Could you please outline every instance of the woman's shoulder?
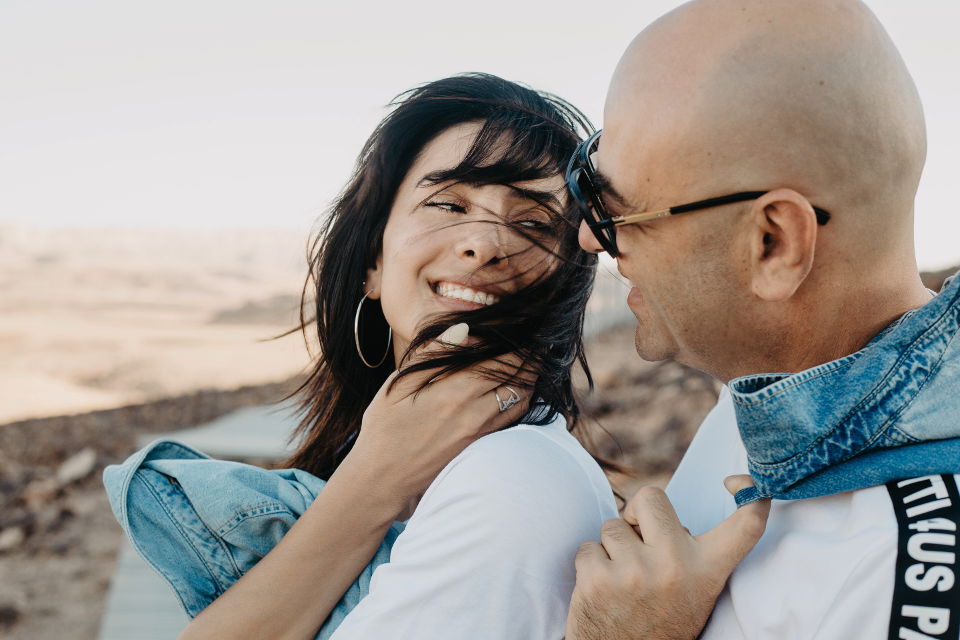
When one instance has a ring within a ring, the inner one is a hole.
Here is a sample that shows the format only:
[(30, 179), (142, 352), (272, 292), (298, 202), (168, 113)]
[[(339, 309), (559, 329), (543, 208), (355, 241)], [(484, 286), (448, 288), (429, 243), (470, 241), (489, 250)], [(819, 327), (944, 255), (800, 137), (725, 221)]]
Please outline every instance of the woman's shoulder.
[(608, 481), (599, 466), (576, 439), (567, 431), (565, 420), (561, 417), (546, 425), (521, 424), (483, 437), (471, 444), (442, 471), (423, 497), (421, 503), (431, 503), (449, 497), (468, 494), (498, 516), (528, 520), (531, 514), (552, 514), (547, 520), (581, 521), (592, 527), (616, 515), (616, 506)]

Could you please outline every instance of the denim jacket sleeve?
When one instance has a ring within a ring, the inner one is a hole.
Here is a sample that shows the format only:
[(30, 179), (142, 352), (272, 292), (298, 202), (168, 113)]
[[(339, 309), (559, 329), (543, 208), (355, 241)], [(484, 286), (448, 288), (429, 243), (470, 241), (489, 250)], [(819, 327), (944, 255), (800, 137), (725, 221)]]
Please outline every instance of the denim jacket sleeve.
[[(106, 467), (103, 479), (112, 510), (134, 548), (172, 588), (187, 615), (194, 617), (228, 588), (272, 549), (323, 489), (325, 481), (298, 469), (268, 470), (246, 464), (214, 459), (175, 441), (161, 440), (152, 443), (120, 464)], [(389, 532), (370, 564), (344, 596), (317, 637), (327, 637), (351, 609), (367, 594), (373, 569), (389, 560), (390, 549), (401, 529), (398, 523)]]

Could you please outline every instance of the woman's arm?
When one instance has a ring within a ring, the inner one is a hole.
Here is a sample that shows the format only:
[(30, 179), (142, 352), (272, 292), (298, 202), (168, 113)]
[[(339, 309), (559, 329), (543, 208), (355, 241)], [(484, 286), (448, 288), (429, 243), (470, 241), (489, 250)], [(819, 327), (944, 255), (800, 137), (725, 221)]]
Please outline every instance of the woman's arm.
[(443, 467), (476, 438), (518, 420), (526, 409), (526, 401), (501, 414), (489, 383), (466, 370), (438, 381), (418, 396), (410, 394), (420, 381), (412, 375), (388, 391), (390, 378), (365, 413), (361, 430), (353, 449), (312, 504), (272, 551), (202, 612), (185, 629), (180, 639), (229, 638), (312, 639), (338, 601), (374, 555), (391, 524), (427, 487)]
[(193, 620), (180, 636), (181, 640), (204, 638), (244, 638), (311, 639), (352, 582), (370, 560), (399, 511), (395, 491), (377, 491), (376, 470), (368, 468), (369, 459), (348, 456), (311, 505), (271, 552)]

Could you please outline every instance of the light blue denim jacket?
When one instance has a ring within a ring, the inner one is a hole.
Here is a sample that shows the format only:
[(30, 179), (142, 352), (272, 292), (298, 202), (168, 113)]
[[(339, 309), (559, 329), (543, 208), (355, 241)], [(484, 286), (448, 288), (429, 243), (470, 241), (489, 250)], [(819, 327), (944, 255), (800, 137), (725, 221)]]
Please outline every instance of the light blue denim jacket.
[[(325, 486), (325, 481), (298, 469), (267, 470), (250, 465), (213, 459), (181, 443), (160, 439), (134, 454), (122, 464), (107, 466), (102, 477), (113, 512), (137, 552), (171, 585), (184, 611), (192, 619), (252, 567), (274, 547)], [(374, 569), (389, 560), (390, 550), (404, 524), (395, 522), (369, 564), (333, 610), (315, 638), (327, 640), (354, 606), (367, 594)]]
[(890, 480), (960, 471), (960, 279), (954, 275), (928, 304), (902, 316), (858, 352), (795, 374), (762, 374), (737, 378), (729, 383), (741, 436), (747, 452), (749, 469), (756, 486), (739, 492), (735, 498), (740, 505), (765, 497), (784, 499), (812, 498), (883, 484)]
[[(137, 553), (170, 585), (186, 614), (192, 619), (230, 587), (272, 549), (312, 503), (327, 482), (300, 469), (269, 470), (247, 464), (214, 459), (183, 444), (169, 440), (158, 440), (138, 451), (121, 464), (105, 467), (103, 480), (112, 511)], [(367, 595), (375, 568), (389, 561), (393, 545), (405, 526), (403, 522), (394, 522), (369, 563), (340, 600), (314, 638), (328, 640), (347, 615)], [(553, 414), (547, 405), (537, 404), (527, 417), (533, 424)]]

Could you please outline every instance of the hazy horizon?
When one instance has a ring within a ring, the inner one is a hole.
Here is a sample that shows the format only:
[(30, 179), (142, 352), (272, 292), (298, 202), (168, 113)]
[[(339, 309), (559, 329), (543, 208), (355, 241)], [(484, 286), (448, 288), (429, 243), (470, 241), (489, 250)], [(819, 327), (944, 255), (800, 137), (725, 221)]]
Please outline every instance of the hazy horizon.
[[(0, 84), (0, 227), (171, 230), (291, 230), (307, 235), (349, 176), (357, 152), (395, 94), (420, 83), (459, 72), (481, 69), (559, 94), (583, 109), (599, 126), (607, 83), (621, 52), (638, 30), (680, 2), (659, 0), (628, 4), (607, 0), (591, 3), (589, 17), (580, 3), (558, 2), (548, 12), (535, 5), (496, 0), (482, 8), (450, 6), (439, 9), (421, 0), (376, 8), (343, 4), (332, 7), (303, 0), (281, 0), (268, 6), (246, 0), (146, 4), (99, 0), (81, 4), (52, 0), (0, 4)], [(866, 0), (895, 40), (917, 83), (926, 110), (929, 142), (928, 162), (917, 200), (917, 242), (920, 267), (930, 269), (960, 263), (960, 218), (953, 213), (954, 150), (960, 147), (960, 79), (953, 68), (960, 51), (953, 27), (960, 19), (960, 3), (907, 4), (898, 0)]]

